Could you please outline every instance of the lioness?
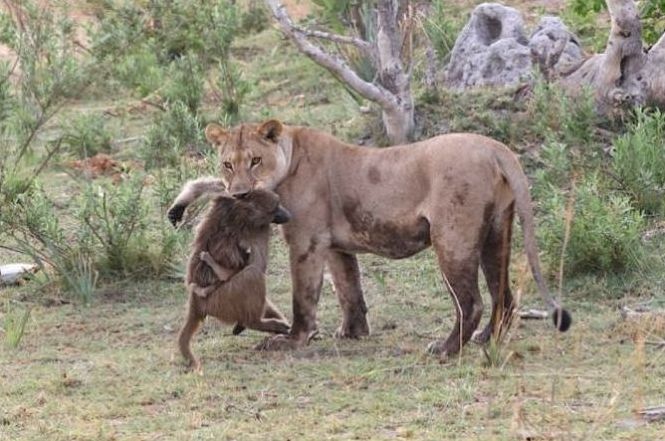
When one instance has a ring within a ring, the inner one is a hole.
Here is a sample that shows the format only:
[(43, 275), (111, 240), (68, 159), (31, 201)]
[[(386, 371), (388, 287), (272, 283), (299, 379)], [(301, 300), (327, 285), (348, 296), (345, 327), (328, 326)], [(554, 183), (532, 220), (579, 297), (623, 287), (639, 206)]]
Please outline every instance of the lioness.
[[(478, 268), (482, 267), (492, 298), (492, 317), (478, 339), (487, 341), (500, 320), (507, 321), (514, 306), (508, 282), (512, 220), (516, 209), (521, 221), (526, 253), (540, 293), (549, 307), (559, 331), (567, 331), (572, 319), (549, 294), (542, 275), (534, 235), (534, 222), (527, 180), (514, 154), (504, 145), (487, 137), (471, 134), (448, 134), (412, 144), (379, 149), (346, 144), (327, 134), (311, 128), (286, 126), (274, 119), (258, 125), (245, 124), (227, 131), (217, 124), (208, 125), (205, 131), (206, 139), (220, 150), (221, 176), (218, 180), (233, 196), (241, 196), (255, 188), (273, 188), (292, 215), (292, 220), (281, 227), (289, 247), (293, 290), (293, 323), (289, 337), (274, 337), (267, 347), (297, 347), (307, 342), (317, 329), (316, 310), (326, 263), (330, 270), (343, 313), (343, 320), (335, 335), (345, 338), (356, 338), (370, 334), (356, 253), (369, 252), (395, 259), (408, 257), (433, 245), (441, 272), (457, 306), (457, 322), (447, 339), (434, 341), (428, 347), (429, 352), (444, 355), (457, 353), (478, 327), (483, 308), (478, 286)], [(192, 201), (191, 194), (180, 194), (170, 210), (178, 213)], [(198, 181), (203, 189), (213, 178), (204, 178)]]

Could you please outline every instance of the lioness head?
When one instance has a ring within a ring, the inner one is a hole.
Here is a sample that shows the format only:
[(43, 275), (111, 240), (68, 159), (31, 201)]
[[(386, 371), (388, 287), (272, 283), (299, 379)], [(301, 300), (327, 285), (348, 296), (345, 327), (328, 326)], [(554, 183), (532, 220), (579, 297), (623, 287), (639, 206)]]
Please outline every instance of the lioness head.
[(284, 128), (280, 121), (270, 120), (259, 125), (253, 124), (244, 124), (227, 131), (216, 123), (209, 124), (205, 130), (206, 139), (219, 150), (221, 175), (228, 192), (235, 197), (244, 195), (254, 189), (266, 189), (273, 190), (287, 174), (290, 162), (291, 148), (291, 140), (289, 136), (284, 136)]

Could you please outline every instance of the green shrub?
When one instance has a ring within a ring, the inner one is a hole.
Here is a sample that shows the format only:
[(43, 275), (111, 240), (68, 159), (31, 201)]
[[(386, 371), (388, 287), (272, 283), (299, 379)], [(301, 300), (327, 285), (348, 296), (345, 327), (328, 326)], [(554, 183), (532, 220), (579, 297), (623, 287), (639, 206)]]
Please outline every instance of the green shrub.
[(160, 87), (164, 84), (166, 75), (165, 71), (152, 47), (147, 44), (142, 45), (138, 45), (130, 52), (121, 57), (118, 57), (116, 62), (111, 63), (111, 77), (116, 79), (122, 85), (137, 93), (141, 97), (145, 97), (160, 89)]
[(564, 251), (564, 270), (566, 274), (598, 273), (605, 274), (633, 270), (639, 266), (643, 253), (640, 235), (645, 223), (642, 214), (631, 207), (629, 198), (607, 189), (595, 172), (584, 177), (575, 190), (575, 201), (569, 239), (567, 248), (563, 250), (566, 213), (571, 193), (546, 182), (539, 182), (538, 185), (545, 185), (546, 189), (539, 189), (539, 239), (551, 272), (555, 273), (558, 268), (561, 255)]
[(204, 141), (202, 124), (198, 116), (192, 114), (186, 104), (178, 101), (168, 106), (166, 111), (157, 115), (147, 134), (146, 139), (139, 152), (140, 156), (145, 162), (147, 168), (151, 168), (168, 166), (175, 167), (186, 154), (200, 154), (208, 150), (210, 146)]
[(203, 77), (203, 73), (200, 66), (195, 58), (188, 56), (182, 56), (169, 65), (167, 79), (161, 93), (167, 104), (184, 103), (191, 114), (196, 114), (203, 96), (203, 90), (204, 84)]
[(101, 115), (89, 113), (76, 116), (69, 119), (64, 123), (63, 129), (64, 133), (62, 137), (64, 149), (77, 158), (84, 158), (93, 156), (99, 153), (107, 153), (111, 151), (112, 134), (107, 130), (105, 120)]
[(175, 249), (178, 242), (178, 235), (171, 229), (167, 229), (164, 221), (157, 222), (158, 228), (154, 228), (154, 220), (149, 217), (150, 208), (146, 193), (145, 176), (137, 175), (117, 186), (107, 185), (100, 187), (90, 185), (84, 192), (80, 206), (79, 215), (83, 222), (81, 230), (81, 243), (87, 244), (95, 253), (95, 264), (101, 279), (115, 279), (119, 277), (138, 279), (162, 276), (171, 270), (175, 256)]
[(578, 146), (588, 144), (592, 139), (598, 119), (596, 114), (593, 93), (587, 89), (581, 91), (580, 95), (573, 98), (569, 97), (561, 88), (554, 84), (548, 83), (542, 80), (537, 80), (534, 87), (533, 96), (529, 103), (529, 114), (537, 133), (547, 136), (551, 136), (555, 134), (555, 138), (570, 145)]
[(464, 23), (451, 18), (451, 6), (447, 0), (434, 0), (432, 3), (430, 13), (424, 18), (423, 23), (424, 31), (431, 42), (439, 61), (444, 65), (448, 61), (458, 35)]
[(615, 173), (621, 181), (623, 187), (631, 196), (637, 208), (651, 214), (665, 214), (665, 115), (659, 111), (648, 112), (644, 110), (636, 110), (636, 120), (629, 124), (627, 133), (619, 137), (615, 140), (612, 152), (612, 163)]
[(219, 120), (231, 125), (237, 122), (240, 113), (241, 107), (244, 102), (247, 95), (251, 90), (251, 84), (245, 80), (241, 71), (237, 69), (232, 65), (224, 63), (219, 63), (219, 75), (217, 83), (217, 87), (220, 92), (221, 98), (221, 103)]
[(240, 12), (239, 27), (244, 34), (251, 34), (260, 32), (267, 28), (270, 22), (270, 17), (268, 12), (262, 1), (258, 0), (249, 0), (247, 7)]

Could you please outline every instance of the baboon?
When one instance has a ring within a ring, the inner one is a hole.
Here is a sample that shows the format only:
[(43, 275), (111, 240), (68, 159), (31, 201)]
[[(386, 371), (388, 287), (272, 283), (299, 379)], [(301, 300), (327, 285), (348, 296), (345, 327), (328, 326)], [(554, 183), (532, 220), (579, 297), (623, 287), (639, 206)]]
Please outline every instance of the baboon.
[[(210, 315), (225, 323), (236, 323), (233, 333), (238, 334), (246, 327), (262, 331), (285, 334), (289, 332), (290, 325), (283, 315), (266, 297), (265, 273), (267, 264), (270, 229), (270, 223), (285, 223), (291, 218), (289, 212), (280, 205), (278, 196), (271, 191), (257, 190), (249, 193), (242, 198), (233, 198), (220, 192), (214, 196), (204, 217), (197, 227), (188, 264), (185, 283), (189, 293), (188, 311), (186, 321), (179, 334), (179, 350), (195, 370), (201, 365), (190, 350), (190, 340), (206, 316)], [(204, 193), (219, 190), (200, 182), (185, 186), (179, 197), (197, 198)], [(173, 213), (178, 210), (176, 202), (169, 211), (169, 217), (174, 224)]]

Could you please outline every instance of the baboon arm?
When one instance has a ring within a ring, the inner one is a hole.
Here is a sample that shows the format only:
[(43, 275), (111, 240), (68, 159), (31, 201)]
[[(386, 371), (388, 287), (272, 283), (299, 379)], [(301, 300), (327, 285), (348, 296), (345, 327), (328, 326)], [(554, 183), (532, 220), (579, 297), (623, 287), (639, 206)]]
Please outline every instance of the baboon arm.
[(199, 285), (195, 283), (190, 283), (188, 286), (189, 290), (199, 297), (205, 298), (219, 287), (217, 284), (210, 285), (205, 287)]
[(167, 213), (169, 219), (174, 225), (181, 221), (185, 209), (204, 194), (209, 193), (219, 193), (225, 191), (225, 187), (221, 179), (213, 177), (203, 177), (198, 179), (187, 182), (169, 209)]
[(217, 277), (222, 283), (226, 281), (235, 275), (238, 271), (231, 269), (225, 267), (216, 262), (212, 256), (209, 253), (205, 252), (201, 254), (201, 258), (213, 271)]

